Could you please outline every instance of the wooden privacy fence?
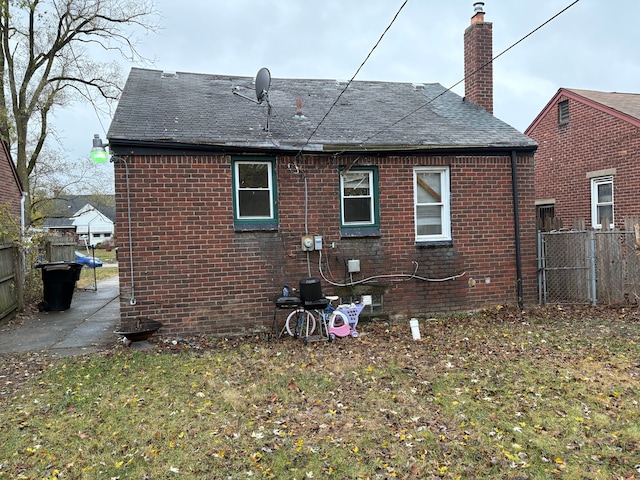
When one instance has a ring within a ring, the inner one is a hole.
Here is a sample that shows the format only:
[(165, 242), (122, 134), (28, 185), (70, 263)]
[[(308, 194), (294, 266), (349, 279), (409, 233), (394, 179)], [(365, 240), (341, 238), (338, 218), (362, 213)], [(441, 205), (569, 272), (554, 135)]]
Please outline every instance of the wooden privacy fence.
[(607, 231), (579, 230), (548, 232), (538, 232), (538, 279), (540, 304), (615, 304), (628, 303), (637, 304), (640, 300), (640, 222), (634, 219), (627, 221), (625, 231)]
[(48, 262), (69, 261), (75, 261), (76, 239), (72, 236), (54, 236), (52, 237), (47, 237), (45, 241), (46, 258)]
[[(25, 279), (16, 257), (20, 254), (20, 248), (11, 242), (0, 239), (0, 322), (13, 316), (22, 307), (18, 301), (21, 296), (21, 292), (24, 286)], [(48, 262), (67, 261), (75, 261), (75, 255), (76, 244), (75, 237), (61, 236), (59, 237), (48, 237), (45, 241), (45, 260), (40, 257), (40, 261), (44, 260)], [(34, 265), (25, 265), (27, 269), (32, 268)]]
[(7, 243), (0, 243), (0, 321), (13, 315), (17, 312), (18, 304), (16, 294), (16, 271), (17, 265), (15, 259), (17, 249), (13, 244)]

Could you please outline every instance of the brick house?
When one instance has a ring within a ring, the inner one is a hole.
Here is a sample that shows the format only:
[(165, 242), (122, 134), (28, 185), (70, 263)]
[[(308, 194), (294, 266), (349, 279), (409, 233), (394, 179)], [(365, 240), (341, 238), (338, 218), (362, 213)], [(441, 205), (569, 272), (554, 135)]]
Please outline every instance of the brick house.
[(628, 217), (640, 217), (640, 203), (637, 198), (640, 184), (640, 94), (619, 93), (560, 88), (525, 132), (539, 144), (535, 164), (535, 198), (539, 228), (546, 230), (562, 226), (571, 227), (574, 220), (583, 220), (587, 227), (600, 228), (604, 225), (624, 229), (624, 220)]
[(18, 223), (21, 221), (21, 206), (23, 190), (14, 164), (8, 146), (4, 141), (0, 141), (0, 178), (3, 186), (0, 189), (0, 205), (7, 207), (9, 212), (13, 215)]
[(535, 142), (493, 116), (492, 77), (491, 60), (491, 23), (484, 22), (484, 12), (477, 11), (465, 33), (466, 95), (464, 99), (436, 83), (420, 84), (357, 81), (347, 84), (331, 80), (273, 79), (265, 97), (255, 88), (254, 78), (132, 69), (107, 135), (115, 166), (117, 220), (120, 255), (121, 315), (124, 320), (142, 315), (163, 322), (165, 331), (176, 333), (236, 334), (257, 331), (271, 324), (274, 297), (286, 281), (294, 285), (303, 277), (321, 278), (324, 294), (373, 295), (372, 314), (401, 318), (443, 311), (459, 311), (506, 303), (533, 303), (536, 299), (535, 216), (533, 183)]

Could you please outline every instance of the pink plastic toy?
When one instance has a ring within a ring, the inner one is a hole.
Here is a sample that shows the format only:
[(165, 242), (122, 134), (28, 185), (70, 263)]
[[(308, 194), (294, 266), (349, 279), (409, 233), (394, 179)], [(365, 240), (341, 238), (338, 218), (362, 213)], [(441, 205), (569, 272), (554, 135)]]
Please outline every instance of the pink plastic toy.
[(358, 303), (360, 304), (341, 305), (334, 311), (328, 326), (328, 331), (330, 338), (351, 336), (355, 337), (359, 336), (356, 330), (359, 315), (364, 307), (364, 303)]

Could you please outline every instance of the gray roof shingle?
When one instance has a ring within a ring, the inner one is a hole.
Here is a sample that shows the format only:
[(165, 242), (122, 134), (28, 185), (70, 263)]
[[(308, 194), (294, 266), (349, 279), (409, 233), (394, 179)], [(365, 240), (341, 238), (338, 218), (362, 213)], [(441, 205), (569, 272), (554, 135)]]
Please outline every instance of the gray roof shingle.
[[(405, 83), (354, 81), (339, 98), (347, 83), (333, 80), (272, 78), (268, 101), (272, 108), (268, 132), (264, 128), (267, 118), (267, 103), (257, 104), (234, 94), (234, 90), (241, 95), (255, 99), (254, 78), (178, 72), (174, 75), (165, 75), (159, 70), (132, 68), (107, 135), (111, 143), (143, 142), (194, 145), (213, 145), (257, 148), (271, 150), (313, 150), (364, 149), (368, 150), (441, 148), (498, 147), (534, 149), (536, 142), (474, 104), (436, 83), (420, 85)], [(302, 115), (296, 115), (296, 99), (302, 99)], [(335, 102), (335, 106), (323, 121), (326, 114)]]
[(114, 195), (105, 195), (97, 194), (95, 195), (59, 196), (48, 201), (48, 215), (43, 222), (43, 226), (47, 228), (69, 228), (73, 227), (73, 216), (86, 205), (89, 204), (113, 222), (115, 222), (116, 216)]

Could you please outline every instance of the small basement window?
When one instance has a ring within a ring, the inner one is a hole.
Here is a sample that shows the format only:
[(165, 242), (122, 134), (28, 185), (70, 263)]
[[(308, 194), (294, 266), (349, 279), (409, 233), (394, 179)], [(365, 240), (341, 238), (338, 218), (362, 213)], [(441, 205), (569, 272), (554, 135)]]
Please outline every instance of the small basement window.
[[(371, 296), (372, 302), (371, 304), (364, 307), (361, 314), (372, 315), (379, 314), (384, 311), (383, 298), (383, 294), (367, 294)], [(361, 296), (348, 296), (340, 298), (343, 303), (351, 303), (360, 302), (362, 298)]]

